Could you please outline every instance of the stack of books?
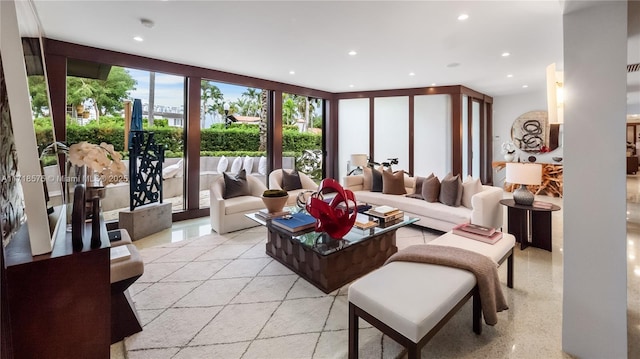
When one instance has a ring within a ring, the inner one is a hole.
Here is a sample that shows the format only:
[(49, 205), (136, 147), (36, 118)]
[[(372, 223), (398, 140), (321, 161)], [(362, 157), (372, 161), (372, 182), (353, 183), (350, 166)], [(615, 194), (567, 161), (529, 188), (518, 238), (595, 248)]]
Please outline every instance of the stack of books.
[(279, 218), (272, 219), (271, 224), (274, 226), (289, 232), (294, 235), (306, 232), (310, 229), (314, 228), (316, 223), (316, 219), (308, 214), (302, 212), (298, 212), (293, 214), (284, 216)]
[(453, 228), (452, 232), (455, 234), (487, 243), (491, 244), (495, 243), (502, 238), (503, 234), (501, 231), (497, 231), (495, 228), (482, 226), (468, 223), (464, 223), (457, 226)]
[(363, 213), (366, 214), (377, 219), (381, 227), (387, 227), (387, 226), (402, 222), (404, 219), (404, 212), (394, 207), (385, 205), (383, 206), (374, 207)]
[(280, 218), (289, 215), (291, 212), (287, 210), (282, 210), (284, 211), (270, 213), (267, 209), (263, 209), (255, 213), (255, 216), (260, 219), (265, 220), (270, 220), (276, 218)]

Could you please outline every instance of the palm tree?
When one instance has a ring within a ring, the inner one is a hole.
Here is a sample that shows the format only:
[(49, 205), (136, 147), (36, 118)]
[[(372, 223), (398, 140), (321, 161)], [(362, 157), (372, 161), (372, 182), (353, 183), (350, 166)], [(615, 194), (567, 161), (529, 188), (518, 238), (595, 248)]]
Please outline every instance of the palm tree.
[(246, 107), (244, 110), (243, 114), (247, 116), (260, 116), (261, 105), (260, 98), (261, 94), (261, 90), (256, 89), (252, 88), (247, 88), (245, 92), (242, 93), (241, 97), (246, 100)]
[(267, 147), (267, 109), (268, 105), (267, 102), (268, 96), (267, 98), (268, 93), (266, 89), (262, 89), (260, 93), (260, 114), (259, 133), (260, 143), (259, 147), (259, 151), (266, 151)]
[[(201, 84), (201, 104), (202, 108), (201, 115), (201, 127), (204, 127), (206, 114), (213, 115), (222, 111), (223, 96), (219, 88), (211, 82), (202, 79)], [(207, 104), (209, 101), (213, 101), (212, 105)]]
[(283, 101), (282, 112), (283, 124), (295, 124), (296, 122), (297, 111), (297, 107), (294, 99), (292, 95), (288, 94), (283, 94)]

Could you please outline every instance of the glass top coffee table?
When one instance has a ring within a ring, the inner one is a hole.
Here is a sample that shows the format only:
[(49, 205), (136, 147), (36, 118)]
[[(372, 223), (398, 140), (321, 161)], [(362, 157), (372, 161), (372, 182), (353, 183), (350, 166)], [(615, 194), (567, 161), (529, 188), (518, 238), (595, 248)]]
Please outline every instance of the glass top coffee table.
[[(271, 220), (264, 220), (252, 214), (245, 215), (268, 228), (268, 234), (266, 248), (266, 253), (326, 293), (330, 293), (357, 278), (381, 266), (393, 253), (397, 252), (396, 241), (396, 230), (419, 220), (406, 216), (400, 221), (391, 225), (382, 227), (378, 226), (367, 229), (361, 229), (354, 227), (341, 239), (333, 239), (325, 233), (316, 232), (312, 229), (303, 234), (293, 235), (289, 232), (271, 224)], [(365, 222), (369, 221), (370, 217), (364, 214), (358, 214), (357, 221)], [(292, 212), (298, 212), (297, 208), (287, 208)]]

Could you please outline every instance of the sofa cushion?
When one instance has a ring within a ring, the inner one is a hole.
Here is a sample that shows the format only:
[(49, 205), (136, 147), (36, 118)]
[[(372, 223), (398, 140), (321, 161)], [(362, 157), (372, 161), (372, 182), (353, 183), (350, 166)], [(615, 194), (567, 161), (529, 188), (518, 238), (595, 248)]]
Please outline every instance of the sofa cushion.
[(431, 175), (433, 176), (428, 177), (423, 180), (422, 187), (420, 192), (423, 199), (428, 202), (438, 202), (441, 189), (441, 185), (439, 180), (437, 176)]
[(218, 164), (216, 168), (218, 173), (221, 173), (226, 172), (228, 165), (228, 159), (224, 156), (222, 156), (219, 160)]
[[(354, 192), (356, 200), (377, 205), (387, 205), (401, 209), (408, 215), (415, 216), (433, 218), (437, 220), (454, 224), (464, 223), (468, 223), (470, 219), (471, 210), (463, 206), (457, 207), (448, 206), (439, 202), (432, 203), (415, 199), (400, 195), (389, 195), (377, 192), (363, 191)], [(419, 221), (418, 225), (423, 221)]]
[(474, 179), (469, 175), (462, 184), (463, 189), (462, 190), (462, 206), (472, 209), (472, 203), (471, 198), (476, 194), (482, 191), (482, 184), (479, 179)]
[(258, 167), (258, 173), (261, 175), (266, 175), (267, 173), (267, 161), (265, 156), (261, 156), (259, 160)]
[(239, 173), (242, 168), (243, 163), (243, 159), (240, 157), (236, 157), (232, 163), (230, 172), (234, 174)]
[(261, 198), (253, 196), (241, 196), (225, 200), (225, 208), (224, 210), (226, 215), (241, 213), (257, 212), (257, 210), (265, 207), (263, 202)]
[(229, 175), (225, 172), (223, 174), (225, 186), (223, 194), (223, 198), (226, 199), (242, 196), (252, 195), (246, 177), (246, 173), (243, 168), (238, 174), (233, 176)]
[(404, 171), (399, 171), (393, 174), (390, 170), (386, 170), (382, 172), (383, 186), (382, 193), (387, 194), (393, 194), (398, 195), (406, 193), (404, 185)]
[(294, 171), (288, 172), (282, 169), (282, 189), (288, 191), (300, 189), (302, 188), (302, 186), (299, 174), (297, 170), (292, 170)]
[(162, 178), (165, 179), (176, 177), (182, 177), (183, 161), (183, 159), (179, 159), (181, 160), (176, 163), (168, 166), (162, 169)]
[(372, 173), (371, 190), (373, 192), (382, 192), (383, 190), (383, 178), (382, 176), (383, 168), (382, 166), (378, 169), (372, 168), (371, 175)]
[(457, 207), (461, 205), (462, 189), (462, 183), (459, 175), (454, 176), (449, 172), (441, 182), (440, 194), (439, 198), (440, 202), (449, 206), (453, 206)]
[(252, 173), (253, 169), (254, 159), (253, 157), (245, 156), (243, 160), (243, 167), (242, 167), (246, 172), (247, 173)]

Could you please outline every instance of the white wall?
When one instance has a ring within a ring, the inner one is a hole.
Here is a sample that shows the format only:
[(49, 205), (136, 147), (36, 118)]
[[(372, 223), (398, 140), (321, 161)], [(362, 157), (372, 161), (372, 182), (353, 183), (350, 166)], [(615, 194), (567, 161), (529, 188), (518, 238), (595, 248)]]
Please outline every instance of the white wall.
[(451, 97), (448, 95), (423, 95), (414, 97), (414, 175), (425, 177), (432, 173), (442, 179), (451, 169)]
[[(493, 110), (493, 161), (504, 161), (504, 157), (502, 153), (502, 144), (507, 141), (511, 141), (511, 128), (514, 120), (521, 115), (529, 111), (542, 110), (546, 111), (547, 105), (546, 88), (537, 89), (529, 92), (520, 94), (494, 97)], [(555, 163), (551, 158), (556, 156), (563, 157), (563, 150), (560, 146), (559, 148), (551, 152), (544, 154), (535, 154), (538, 162), (547, 163)], [(494, 170), (493, 177), (494, 186), (502, 186), (505, 175), (504, 170), (498, 171)], [(524, 160), (531, 154), (517, 150), (515, 154)]]
[(369, 154), (369, 98), (363, 99), (348, 99), (339, 101), (338, 110), (339, 121), (338, 126), (338, 153), (339, 175), (339, 181), (342, 182), (342, 178), (347, 175), (347, 164), (350, 159), (351, 154)]
[(627, 1), (613, 1), (609, 2), (595, 2), (590, 6), (565, 14), (563, 20), (565, 111), (564, 118), (564, 221), (563, 227), (564, 249), (562, 346), (564, 351), (581, 358), (627, 358), (627, 294), (625, 136), (626, 118)]
[(409, 165), (408, 151), (409, 128), (409, 98), (405, 96), (397, 97), (383, 97), (374, 99), (374, 160), (381, 163), (385, 161), (389, 158), (398, 158), (398, 164), (393, 166), (394, 170), (404, 169), (408, 171)]

